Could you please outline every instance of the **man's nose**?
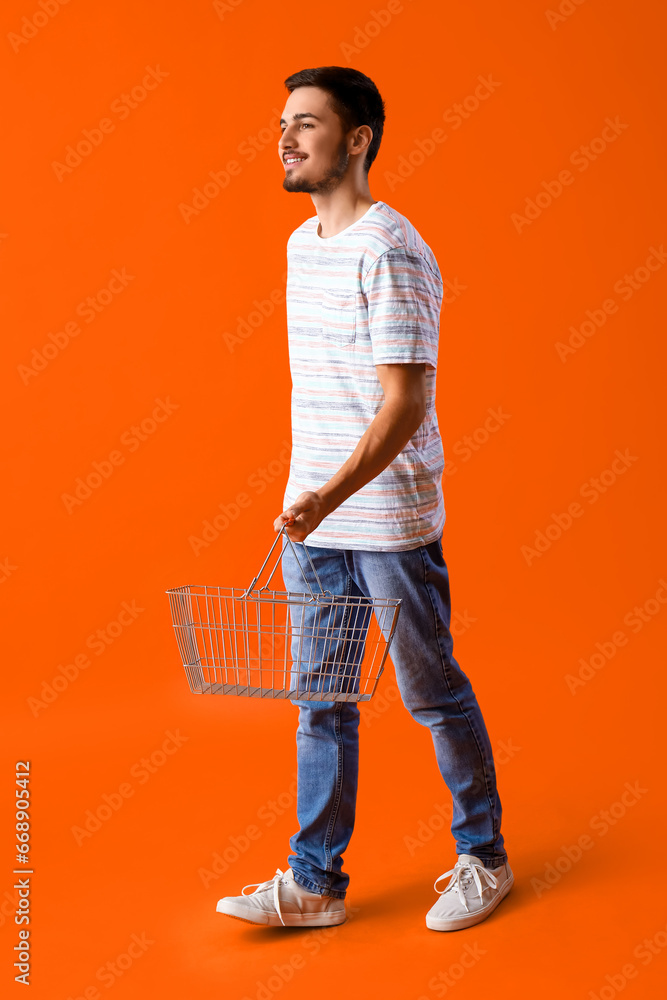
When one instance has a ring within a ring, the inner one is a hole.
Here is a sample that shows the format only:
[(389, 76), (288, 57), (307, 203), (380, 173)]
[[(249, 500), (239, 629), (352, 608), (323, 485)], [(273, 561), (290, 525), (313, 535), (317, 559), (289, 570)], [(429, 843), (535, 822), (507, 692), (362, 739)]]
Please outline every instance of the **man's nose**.
[(293, 145), (292, 132), (288, 125), (283, 132), (279, 140), (279, 148), (289, 148)]

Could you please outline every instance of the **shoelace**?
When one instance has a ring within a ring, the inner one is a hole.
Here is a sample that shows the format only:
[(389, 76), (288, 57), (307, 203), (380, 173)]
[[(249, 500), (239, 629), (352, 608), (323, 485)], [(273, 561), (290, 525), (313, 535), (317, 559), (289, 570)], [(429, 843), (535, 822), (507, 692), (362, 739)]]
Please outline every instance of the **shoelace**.
[[(484, 888), (491, 886), (495, 888), (498, 886), (498, 881), (488, 868), (474, 863), (457, 863), (454, 868), (441, 875), (434, 883), (434, 890), (440, 894), (450, 891), (456, 891), (466, 910), (470, 913), (465, 894), (465, 885), (471, 882), (471, 874), (479, 892), (480, 900), (483, 900), (483, 889), (479, 875), (478, 870), (484, 874), (488, 884)], [(442, 890), (437, 890), (437, 883), (448, 876), (452, 876), (448, 885)]]
[(288, 884), (288, 880), (285, 878), (285, 874), (278, 867), (275, 874), (272, 879), (267, 880), (263, 882), (250, 884), (243, 887), (242, 891), (242, 895), (246, 895), (245, 889), (256, 885), (254, 892), (249, 894), (254, 894), (268, 888), (273, 885), (273, 899), (275, 908), (280, 918), (282, 925), (286, 926), (282, 916), (280, 905), (278, 888), (279, 884)]

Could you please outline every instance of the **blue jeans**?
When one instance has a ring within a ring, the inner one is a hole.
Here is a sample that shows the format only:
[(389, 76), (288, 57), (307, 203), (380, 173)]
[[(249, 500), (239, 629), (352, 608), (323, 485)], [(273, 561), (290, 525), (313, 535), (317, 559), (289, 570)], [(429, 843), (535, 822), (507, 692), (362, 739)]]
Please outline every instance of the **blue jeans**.
[[(490, 739), (471, 684), (452, 654), (453, 639), (449, 629), (451, 615), (449, 577), (440, 540), (411, 550), (398, 552), (348, 550), (307, 546), (324, 590), (341, 595), (400, 598), (402, 602), (390, 651), (403, 704), (416, 721), (430, 730), (439, 771), (453, 798), (452, 830), (457, 854), (477, 855), (489, 869), (507, 861), (501, 827), (501, 807)], [(312, 892), (344, 898), (350, 880), (342, 870), (342, 858), (353, 833), (357, 792), (360, 709), (355, 701), (292, 700), (299, 709), (297, 736), (297, 818), (301, 829), (291, 837), (289, 863), (297, 883)], [(283, 538), (282, 572), (286, 590), (301, 593), (308, 591), (288, 540)], [(313, 590), (318, 589), (301, 542), (293, 544)]]

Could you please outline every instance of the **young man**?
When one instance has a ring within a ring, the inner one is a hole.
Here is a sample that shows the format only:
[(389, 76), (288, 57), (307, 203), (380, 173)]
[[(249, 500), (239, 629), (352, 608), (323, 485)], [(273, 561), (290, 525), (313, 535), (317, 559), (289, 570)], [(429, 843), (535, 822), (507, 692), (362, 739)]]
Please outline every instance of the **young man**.
[[(416, 721), (430, 729), (439, 770), (453, 797), (453, 830), (458, 861), (433, 884), (440, 895), (426, 916), (427, 928), (444, 931), (471, 926), (486, 918), (510, 890), (513, 880), (501, 832), (501, 808), (490, 740), (470, 682), (454, 658), (448, 573), (440, 541), (445, 519), (441, 482), (445, 462), (434, 404), (442, 281), (434, 254), (408, 219), (370, 193), (367, 174), (381, 142), (385, 115), (383, 100), (370, 78), (350, 68), (322, 67), (290, 75), (279, 147), (286, 191), (310, 193), (316, 212), (294, 231), (288, 241), (287, 319), (292, 380), (292, 458), (282, 513), (274, 520), (302, 552), (304, 539), (324, 589), (333, 593), (402, 599), (391, 654), (403, 703)], [(297, 739), (299, 832), (291, 838), (290, 868), (259, 884), (253, 893), (220, 899), (217, 911), (259, 924), (311, 927), (343, 923), (349, 875), (342, 872), (342, 857), (353, 832), (357, 789), (359, 708), (356, 702), (295, 700), (300, 712)], [(290, 545), (283, 548), (282, 569), (286, 590), (300, 593), (306, 589)], [(436, 888), (449, 875), (447, 887)]]

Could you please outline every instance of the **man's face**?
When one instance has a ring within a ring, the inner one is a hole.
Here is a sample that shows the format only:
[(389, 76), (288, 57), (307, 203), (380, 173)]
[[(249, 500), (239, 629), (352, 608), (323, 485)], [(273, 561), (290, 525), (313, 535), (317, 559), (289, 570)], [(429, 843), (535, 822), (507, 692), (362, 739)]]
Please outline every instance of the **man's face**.
[(291, 192), (305, 192), (311, 194), (329, 194), (340, 184), (348, 168), (349, 160), (341, 120), (328, 105), (328, 93), (319, 88), (310, 86), (296, 88), (287, 99), (281, 122), (282, 135), (279, 144), (279, 153), (285, 172), (283, 183), (284, 189)]

